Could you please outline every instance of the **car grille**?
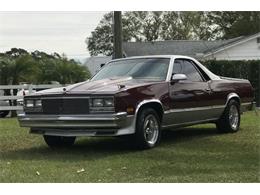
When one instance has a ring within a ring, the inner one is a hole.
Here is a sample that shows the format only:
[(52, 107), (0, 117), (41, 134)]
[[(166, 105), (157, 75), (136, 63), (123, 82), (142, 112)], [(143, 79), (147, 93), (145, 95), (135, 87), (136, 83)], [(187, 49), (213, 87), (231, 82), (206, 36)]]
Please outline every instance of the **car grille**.
[(89, 100), (86, 98), (62, 98), (58, 99), (52, 98), (54, 99), (43, 99), (42, 102), (43, 113), (46, 114), (88, 114), (89, 112)]

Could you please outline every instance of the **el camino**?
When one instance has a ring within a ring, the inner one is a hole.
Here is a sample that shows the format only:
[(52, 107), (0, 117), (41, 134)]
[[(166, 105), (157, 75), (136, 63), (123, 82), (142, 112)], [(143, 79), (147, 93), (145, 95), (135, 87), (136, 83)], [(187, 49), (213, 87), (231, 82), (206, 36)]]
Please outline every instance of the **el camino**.
[(168, 55), (160, 56), (147, 56), (126, 58), (113, 60), (108, 63), (89, 81), (79, 83), (65, 87), (41, 91), (31, 95), (27, 95), (24, 99), (24, 113), (17, 116), (21, 127), (30, 127), (30, 133), (42, 134), (46, 143), (51, 147), (57, 147), (73, 145), (77, 136), (125, 136), (134, 144), (140, 148), (145, 149), (152, 148), (159, 144), (162, 129), (175, 128), (204, 123), (215, 123), (219, 132), (229, 132), (233, 133), (239, 130), (241, 113), (253, 107), (253, 88), (248, 80), (221, 77), (214, 74), (195, 59), (186, 56)]

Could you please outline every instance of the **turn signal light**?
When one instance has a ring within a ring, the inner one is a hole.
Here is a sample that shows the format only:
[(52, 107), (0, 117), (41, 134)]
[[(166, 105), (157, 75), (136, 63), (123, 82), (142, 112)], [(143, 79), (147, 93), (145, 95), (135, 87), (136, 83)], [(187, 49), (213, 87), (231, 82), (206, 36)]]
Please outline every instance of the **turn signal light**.
[(134, 112), (134, 108), (130, 107), (127, 108), (127, 113), (129, 114), (133, 114)]

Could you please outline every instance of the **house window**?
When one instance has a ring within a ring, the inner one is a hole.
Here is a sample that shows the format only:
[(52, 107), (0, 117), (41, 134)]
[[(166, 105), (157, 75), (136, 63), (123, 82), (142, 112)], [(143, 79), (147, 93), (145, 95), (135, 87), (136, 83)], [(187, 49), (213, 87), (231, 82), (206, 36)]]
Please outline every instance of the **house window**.
[(257, 43), (260, 43), (260, 37), (257, 37)]

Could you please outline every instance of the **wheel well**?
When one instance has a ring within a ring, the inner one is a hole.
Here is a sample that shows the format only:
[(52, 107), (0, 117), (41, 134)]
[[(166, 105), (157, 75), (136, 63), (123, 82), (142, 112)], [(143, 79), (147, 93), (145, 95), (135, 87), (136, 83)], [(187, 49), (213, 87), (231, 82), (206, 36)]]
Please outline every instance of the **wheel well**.
[(230, 101), (233, 100), (237, 101), (240, 106), (240, 98), (238, 94), (233, 92), (231, 94), (230, 92), (227, 96), (227, 100), (225, 106), (227, 106)]
[(229, 101), (231, 100), (235, 100), (236, 101), (240, 104), (240, 99), (237, 97), (232, 97)]
[(238, 97), (232, 97), (228, 100), (227, 104), (232, 100), (234, 100), (238, 102), (238, 103), (240, 107), (240, 98)]
[(153, 108), (157, 113), (160, 119), (160, 121), (162, 121), (163, 115), (163, 109), (161, 104), (156, 102), (149, 102), (151, 103), (147, 103), (141, 106), (138, 111), (138, 116), (139, 114), (142, 109), (149, 108)]

